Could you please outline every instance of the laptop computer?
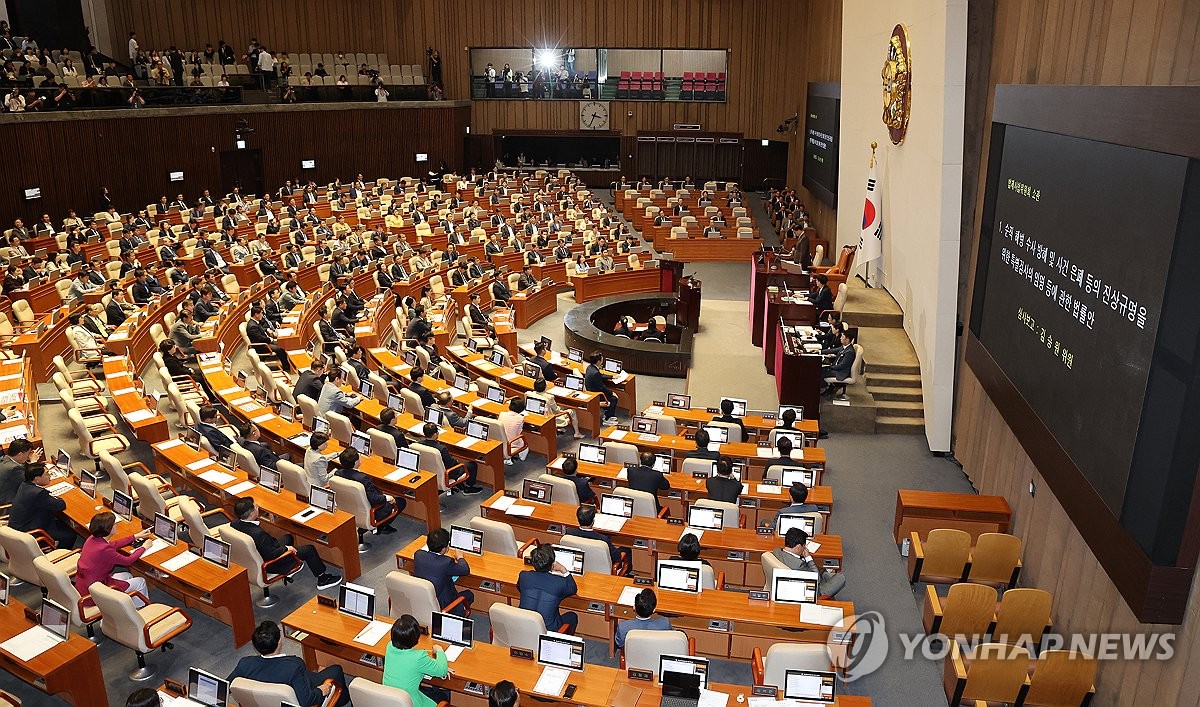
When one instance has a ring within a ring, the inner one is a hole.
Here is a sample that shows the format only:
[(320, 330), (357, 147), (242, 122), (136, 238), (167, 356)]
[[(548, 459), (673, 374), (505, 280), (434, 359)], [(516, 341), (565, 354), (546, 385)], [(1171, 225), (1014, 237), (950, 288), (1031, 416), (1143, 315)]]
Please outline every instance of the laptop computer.
[(660, 699), (660, 707), (697, 707), (699, 703), (701, 679), (701, 675), (669, 671), (661, 674), (662, 688), (662, 695)]

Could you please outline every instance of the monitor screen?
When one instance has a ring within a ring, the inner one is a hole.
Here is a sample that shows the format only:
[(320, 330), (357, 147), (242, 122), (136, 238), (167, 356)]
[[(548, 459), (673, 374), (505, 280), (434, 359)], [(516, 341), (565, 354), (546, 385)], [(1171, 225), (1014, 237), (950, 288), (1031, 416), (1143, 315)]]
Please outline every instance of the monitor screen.
[(729, 428), (718, 426), (706, 426), (702, 428), (708, 433), (709, 437), (710, 443), (719, 443), (723, 444), (729, 442)]
[(560, 545), (550, 545), (555, 554), (555, 561), (563, 566), (570, 574), (577, 575), (582, 575), (584, 571), (584, 564), (585, 554), (583, 550)]
[(522, 365), (522, 371), (525, 376), (535, 380), (542, 377), (542, 369), (535, 364), (527, 362)]
[(836, 703), (835, 686), (835, 673), (823, 671), (791, 670), (786, 670), (784, 685), (784, 699), (831, 704)]
[(487, 400), (497, 403), (503, 403), (505, 400), (505, 395), (503, 390), (497, 386), (489, 386), (486, 395)]
[(553, 488), (551, 484), (530, 479), (524, 479), (522, 487), (521, 498), (530, 501), (547, 504), (551, 503)]
[(776, 602), (791, 603), (815, 603), (818, 589), (818, 573), (796, 570), (776, 569), (773, 574), (772, 587), (772, 600)]
[(473, 620), (442, 612), (433, 612), (431, 624), (431, 639), (469, 648), (472, 644)]
[(281, 401), (279, 404), (278, 413), (280, 417), (288, 421), (294, 421), (294, 411), (295, 407), (292, 403)]
[(452, 386), (457, 389), (464, 392), (469, 390), (469, 379), (464, 374), (456, 374), (452, 383)]
[(577, 348), (569, 347), (568, 350), (568, 359), (575, 362), (583, 362), (583, 351)]
[(439, 409), (432, 407), (426, 409), (425, 422), (431, 423), (440, 427), (448, 425), (448, 423), (445, 419), (445, 414)]
[(203, 558), (223, 568), (228, 568), (230, 561), (230, 544), (210, 536), (203, 537), (202, 556)]
[(706, 530), (718, 530), (722, 528), (723, 524), (723, 518), (724, 512), (722, 509), (693, 505), (688, 507), (688, 526)]
[(667, 560), (659, 560), (656, 569), (656, 585), (664, 589), (697, 593), (701, 591), (700, 579), (702, 562), (697, 561)]
[(690, 409), (691, 405), (691, 399), (690, 395), (676, 394), (667, 394), (666, 407), (681, 409)]
[(404, 355), (404, 359), (406, 364), (411, 367), (415, 367), (419, 365), (419, 360), (417, 354), (412, 350), (407, 350)]
[(450, 531), (450, 547), (473, 554), (478, 555), (482, 555), (483, 531), (452, 525)]
[(570, 390), (575, 391), (582, 391), (584, 388), (584, 381), (582, 377), (573, 375), (568, 375), (564, 380), (565, 387)]
[(477, 341), (473, 338), (468, 338), (466, 344), (467, 349), (472, 353), (478, 353), (479, 345)]
[(320, 417), (314, 417), (314, 432), (328, 434), (331, 428), (327, 420)]
[(670, 454), (661, 454), (656, 454), (652, 468), (655, 470), (665, 474), (671, 473), (672, 458)]
[(778, 517), (777, 528), (777, 532), (780, 537), (785, 536), (788, 530), (794, 527), (797, 527), (804, 531), (810, 538), (815, 534), (815, 514), (780, 514)]
[(81, 490), (91, 498), (96, 498), (96, 491), (97, 477), (94, 473), (86, 471), (81, 471), (79, 486)]
[(404, 404), (403, 399), (398, 393), (389, 393), (388, 397), (387, 406), (394, 411), (401, 412), (404, 410)]
[[(742, 463), (732, 463), (731, 466), (732, 477), (740, 481), (744, 466)], [(718, 462), (713, 461), (709, 471), (709, 476), (717, 476), (717, 466)]]
[(370, 438), (368, 434), (360, 431), (353, 431), (350, 443), (350, 447), (357, 451), (362, 455), (368, 455), (370, 447)]
[(605, 450), (602, 446), (584, 443), (580, 445), (577, 455), (579, 461), (600, 464), (605, 463)]
[(634, 432), (650, 434), (656, 434), (657, 428), (657, 420), (652, 418), (644, 417), (639, 417), (632, 418), (631, 428)]
[(369, 380), (361, 380), (360, 382), (359, 391), (360, 395), (365, 398), (371, 398), (374, 390), (374, 384)]
[(262, 487), (273, 492), (279, 492), (281, 485), (281, 473), (276, 470), (264, 466), (261, 467), (258, 482)]
[(181, 171), (170, 171), (169, 174), (169, 181), (175, 182), (176, 181), (183, 181), (184, 177), (184, 173)]
[(174, 545), (177, 539), (178, 527), (177, 523), (168, 516), (155, 512), (153, 524), (153, 533), (155, 537), (163, 541), (169, 545)]
[(350, 583), (344, 583), (339, 587), (338, 610), (368, 621), (373, 620), (375, 616), (375, 593), (373, 589)]
[(584, 668), (584, 639), (572, 636), (556, 633), (539, 635), (538, 662), (545, 665), (579, 671)]
[(805, 437), (802, 432), (785, 432), (777, 430), (774, 433), (774, 437), (775, 445), (778, 446), (779, 439), (784, 438), (788, 438), (790, 441), (794, 450), (803, 447)]
[(191, 700), (210, 707), (225, 707), (228, 699), (229, 682), (206, 672), (190, 667), (188, 680), (187, 697)]
[(721, 399), (722, 405), (727, 399), (733, 403), (733, 410), (731, 414), (736, 417), (743, 417), (746, 415), (747, 405), (747, 400), (741, 399), (724, 397)]
[(815, 485), (815, 470), (803, 467), (786, 467), (781, 470), (781, 487), (788, 490), (793, 484), (800, 483), (810, 488)]
[(71, 468), (71, 456), (62, 449), (58, 449), (54, 462), (55, 466), (64, 471), (69, 471)]
[(315, 160), (310, 159), (301, 160), (301, 169), (315, 169)]
[(34, 188), (24, 188), (24, 196), (26, 200), (32, 200), (41, 198), (41, 190), (39, 186)]
[(420, 453), (409, 448), (401, 448), (397, 450), (397, 466), (411, 472), (415, 472), (419, 469)]
[(310, 506), (332, 513), (336, 507), (336, 494), (332, 489), (315, 485), (310, 485), (309, 502)]
[(8, 604), (10, 579), (7, 574), (0, 573), (0, 606), (7, 606)]
[(617, 374), (622, 371), (622, 361), (615, 359), (605, 358), (603, 361), (603, 370), (608, 373)]
[(550, 338), (545, 336), (539, 337), (539, 342), (543, 344), (547, 351), (552, 350), (552, 342)]
[(659, 670), (660, 682), (664, 673), (679, 673), (700, 676), (700, 688), (707, 688), (708, 658), (668, 654), (660, 656), (660, 665)]
[(120, 491), (114, 490), (112, 507), (115, 514), (122, 519), (128, 521), (132, 517), (133, 503), (133, 499), (129, 496)]
[(601, 494), (600, 512), (607, 515), (617, 516), (627, 518), (633, 518), (634, 499), (625, 496), (621, 496), (610, 494)]
[(60, 605), (48, 599), (43, 599), (41, 607), (39, 621), (40, 625), (62, 640), (66, 640), (69, 634), (70, 624), (70, 612)]
[(504, 362), (504, 356), (503, 352), (499, 351), (493, 351), (490, 355), (489, 360), (493, 365), (498, 366), (503, 366)]
[(796, 422), (801, 422), (804, 418), (804, 407), (795, 405), (780, 405), (777, 412), (777, 425), (782, 425), (784, 413), (787, 410), (791, 410), (795, 412), (796, 416)]
[(472, 420), (467, 423), (466, 434), (469, 436), (477, 439), (486, 441), (488, 438), (488, 427), (484, 423), (474, 420)]
[(525, 398), (526, 410), (532, 414), (541, 415), (545, 415), (547, 412), (547, 406), (546, 401), (540, 398), (527, 394)]

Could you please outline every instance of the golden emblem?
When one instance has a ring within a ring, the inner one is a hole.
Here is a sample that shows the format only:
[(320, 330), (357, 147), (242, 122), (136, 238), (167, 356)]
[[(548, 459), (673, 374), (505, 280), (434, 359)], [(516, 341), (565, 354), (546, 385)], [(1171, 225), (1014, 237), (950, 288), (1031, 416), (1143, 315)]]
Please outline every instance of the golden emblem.
[(895, 145), (900, 145), (905, 137), (911, 109), (911, 59), (907, 31), (903, 25), (897, 23), (889, 40), (887, 55), (880, 74), (883, 81), (883, 102), (882, 121), (888, 129), (891, 141)]

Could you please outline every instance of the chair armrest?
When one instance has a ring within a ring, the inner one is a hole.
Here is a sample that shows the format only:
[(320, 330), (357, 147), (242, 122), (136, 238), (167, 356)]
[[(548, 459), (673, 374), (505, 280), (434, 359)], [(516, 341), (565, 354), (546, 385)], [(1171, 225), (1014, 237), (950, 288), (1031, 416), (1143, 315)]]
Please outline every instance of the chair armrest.
[(923, 563), (923, 549), (918, 534), (912, 531), (910, 539), (910, 547), (908, 559), (908, 573), (910, 580), (910, 584), (915, 584), (918, 580)]
[(747, 527), (746, 523), (747, 523), (745, 514), (739, 514), (739, 523), (738, 527), (743, 529)]
[(531, 547), (536, 547), (540, 545), (540, 542), (538, 538), (533, 538), (518, 548), (518, 557), (523, 557), (525, 552)]
[(43, 547), (43, 552), (50, 550), (56, 549), (56, 543), (47, 532), (39, 528), (35, 528), (27, 532), (36, 540), (39, 545)]
[(657, 515), (658, 518), (666, 518), (670, 517), (670, 513), (669, 508), (664, 506)]
[(1011, 575), (1008, 585), (1006, 589), (1017, 586), (1017, 582), (1023, 567), (1020, 557), (1018, 558)]
[(949, 640), (950, 652), (944, 663), (944, 688), (950, 705), (960, 704), (967, 679), (967, 669), (960, 652), (957, 641)]
[[(189, 616), (178, 607), (172, 607), (171, 609), (160, 616), (144, 624), (143, 629), (143, 637), (147, 645), (156, 648), (186, 630), (192, 625), (192, 621)], [(150, 638), (150, 629), (155, 625), (176, 614), (182, 615), (185, 620), (184, 625), (162, 638), (162, 642), (158, 644), (154, 644)]]
[[(289, 575), (297, 568), (303, 566), (303, 562), (299, 558), (297, 552), (289, 548), (282, 554), (268, 562), (263, 562), (261, 567), (262, 581), (267, 582), (269, 574), (274, 574), (285, 577)], [(268, 572), (267, 567), (275, 565), (281, 560), (288, 557), (291, 557), (295, 565), (293, 569), (286, 572)]]
[(626, 669), (626, 663), (624, 650), (621, 648), (617, 648), (618, 655), (619, 661), (619, 667), (622, 671)]
[(326, 707), (330, 705), (334, 705), (338, 703), (342, 693), (342, 688), (338, 683), (331, 679), (327, 679), (321, 684), (323, 685), (327, 684), (331, 686), (330, 692), (328, 696), (326, 696), (322, 703), (322, 707)]
[(462, 605), (465, 609), (468, 618), (471, 614), (471, 608), (469, 603), (467, 603), (465, 597), (460, 596), (448, 605), (442, 608), (442, 613), (450, 613), (456, 607)]
[(754, 685), (763, 685), (765, 670), (761, 648), (756, 646), (752, 652), (752, 672)]
[(139, 591), (135, 590), (130, 590), (125, 593), (132, 598), (140, 599), (142, 601), (147, 605), (151, 603), (150, 599), (144, 594)]
[(715, 580), (716, 588), (719, 590), (724, 590), (726, 582), (726, 574), (723, 570), (716, 573)]
[(922, 615), (922, 623), (927, 634), (932, 635), (939, 633), (940, 627), (943, 617), (944, 610), (935, 589), (932, 585), (927, 585)]
[(688, 656), (695, 656), (696, 644), (695, 637), (689, 634), (687, 639), (688, 647)]
[[(53, 561), (54, 565), (63, 562), (64, 562), (73, 557), (78, 561), (78, 559), (81, 554), (81, 550), (77, 549), (71, 551), (68, 553)], [(75, 573), (71, 572), (73, 573), (68, 573), (72, 578)]]
[(234, 521), (233, 517), (228, 511), (223, 508), (215, 508), (201, 513), (201, 517), (206, 518), (220, 514), (225, 517), (229, 523)]

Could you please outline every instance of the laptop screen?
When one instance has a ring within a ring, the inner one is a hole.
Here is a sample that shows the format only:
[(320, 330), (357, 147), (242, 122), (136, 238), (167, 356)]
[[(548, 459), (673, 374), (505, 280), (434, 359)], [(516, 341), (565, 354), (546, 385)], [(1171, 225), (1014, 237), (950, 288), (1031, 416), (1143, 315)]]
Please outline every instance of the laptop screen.
[(202, 554), (203, 558), (223, 568), (228, 568), (230, 561), (230, 544), (210, 536), (204, 536), (203, 541)]
[(609, 494), (601, 494), (600, 512), (607, 515), (629, 518), (633, 518), (634, 499), (628, 497)]
[(309, 503), (312, 506), (331, 513), (336, 509), (336, 493), (331, 489), (310, 484)]
[(777, 412), (777, 425), (782, 425), (784, 412), (789, 409), (794, 411), (796, 415), (796, 422), (799, 422), (803, 420), (804, 410), (804, 406), (786, 405), (780, 405)]
[(723, 517), (724, 513), (723, 509), (693, 505), (688, 508), (688, 526), (708, 530), (720, 530), (723, 526)]
[(368, 434), (357, 430), (352, 433), (352, 437), (350, 443), (350, 447), (363, 455), (368, 455), (370, 446), (370, 438)]
[(408, 448), (401, 448), (397, 450), (397, 466), (411, 472), (418, 471), (420, 458), (419, 452)]
[(632, 420), (632, 430), (639, 433), (656, 434), (657, 428), (657, 420), (652, 418), (644, 417), (634, 417)]
[(187, 695), (189, 699), (210, 707), (226, 707), (228, 698), (229, 682), (206, 672), (190, 667), (189, 672)]
[(433, 612), (431, 624), (431, 639), (469, 648), (472, 646), (472, 640), (473, 620), (442, 612)]
[(835, 673), (822, 671), (789, 670), (785, 671), (784, 698), (812, 702), (831, 704), (836, 702), (835, 687)]
[(468, 338), (466, 344), (468, 350), (473, 353), (478, 353), (479, 345), (477, 341), (473, 338)]
[(544, 415), (547, 411), (547, 407), (546, 403), (543, 399), (527, 394), (525, 399), (526, 409), (530, 413), (538, 415)]
[(589, 444), (584, 443), (580, 445), (577, 456), (580, 461), (599, 464), (605, 463), (605, 450), (602, 446)]
[(678, 655), (661, 655), (659, 671), (660, 681), (666, 673), (681, 673), (687, 675), (698, 675), (700, 679), (700, 688), (707, 688), (708, 658)]
[(505, 395), (503, 390), (496, 386), (490, 386), (487, 390), (486, 395), (486, 399), (492, 402), (499, 403), (503, 403), (505, 400)]
[(91, 498), (96, 498), (96, 489), (97, 479), (96, 474), (86, 471), (81, 471), (79, 486), (81, 490)]
[(521, 498), (527, 500), (539, 503), (547, 504), (551, 503), (553, 488), (549, 483), (541, 482), (530, 479), (524, 479), (522, 487)]
[(743, 417), (746, 415), (747, 405), (747, 400), (741, 399), (724, 397), (720, 400), (723, 404), (727, 399), (733, 403), (733, 408), (732, 415), (736, 417)]
[(375, 618), (375, 594), (373, 589), (349, 583), (343, 583), (339, 588), (338, 611), (369, 621)]
[(464, 375), (460, 374), (456, 374), (452, 383), (452, 386), (459, 390), (464, 391), (469, 390), (469, 379)]
[(693, 673), (687, 673), (669, 671), (661, 673), (662, 691), (663, 697), (683, 698), (691, 701), (691, 704), (697, 704), (700, 696), (700, 686), (701, 676)]
[(488, 427), (484, 423), (474, 420), (470, 420), (467, 425), (466, 432), (467, 436), (486, 441), (488, 438)]
[(404, 403), (403, 399), (399, 394), (393, 393), (389, 393), (388, 397), (387, 406), (393, 410), (398, 412), (404, 410)]
[(701, 591), (700, 581), (701, 571), (701, 563), (697, 561), (659, 560), (656, 570), (656, 583), (660, 588), (665, 589), (697, 593)]
[(568, 347), (568, 359), (575, 362), (583, 362), (583, 351), (576, 348)]
[(158, 513), (154, 513), (153, 532), (155, 537), (163, 541), (169, 545), (174, 545), (177, 538), (178, 527), (177, 523), (168, 516)]
[(817, 597), (818, 583), (818, 577), (816, 573), (797, 570), (778, 569), (774, 571), (772, 582), (772, 600), (781, 603), (814, 603)]
[(617, 374), (621, 372), (623, 364), (620, 360), (605, 358), (603, 362), (603, 370), (608, 373)]
[(661, 473), (667, 474), (671, 473), (671, 464), (672, 458), (670, 454), (656, 454), (652, 468)]
[(493, 351), (491, 354), (489, 359), (492, 364), (496, 366), (503, 366), (504, 362), (504, 353), (500, 351)]
[(681, 409), (690, 409), (691, 405), (691, 398), (689, 395), (677, 394), (667, 394), (666, 407)]
[(815, 484), (815, 470), (801, 467), (786, 467), (781, 470), (781, 487), (785, 489), (789, 489), (796, 483), (801, 483), (810, 488)]
[(702, 428), (708, 433), (709, 437), (710, 443), (719, 443), (723, 444), (729, 442), (729, 428), (718, 426), (706, 426)]
[(551, 545), (555, 555), (555, 561), (563, 566), (570, 574), (577, 575), (582, 575), (584, 571), (584, 563), (585, 555), (584, 551), (578, 549), (560, 545)]
[(70, 614), (68, 610), (60, 605), (48, 599), (43, 599), (39, 620), (40, 625), (49, 631), (61, 640), (66, 640), (69, 633)]
[(584, 669), (584, 639), (556, 633), (554, 634), (543, 634), (539, 636), (538, 655), (538, 662), (544, 665), (579, 671)]
[(58, 449), (54, 462), (57, 467), (64, 471), (69, 471), (71, 467), (71, 456), (62, 449)]
[(564, 380), (565, 387), (570, 390), (575, 391), (582, 391), (584, 387), (584, 381), (582, 377), (573, 375), (568, 375)]
[(466, 552), (477, 555), (482, 554), (483, 531), (452, 525), (450, 531), (450, 547)]
[(318, 417), (314, 417), (314, 432), (328, 434), (330, 431), (330, 424), (324, 418)]
[(281, 485), (281, 476), (280, 472), (271, 469), (267, 467), (260, 467), (260, 473), (258, 482), (262, 487), (274, 492), (279, 492)]
[(419, 360), (416, 352), (412, 350), (407, 350), (404, 355), (404, 359), (406, 364), (411, 367), (415, 367), (419, 364)]
[(112, 506), (114, 514), (126, 521), (130, 520), (133, 508), (133, 499), (129, 496), (120, 491), (113, 490), (113, 501)]
[(374, 384), (369, 380), (361, 380), (360, 382), (359, 391), (362, 397), (367, 398), (373, 397)]
[(777, 534), (781, 537), (785, 536), (788, 530), (795, 527), (801, 528), (810, 538), (815, 534), (815, 519), (812, 514), (780, 514), (778, 518), (777, 527)]
[(294, 405), (288, 402), (280, 401), (278, 412), (279, 416), (289, 421), (294, 421)]
[(10, 579), (7, 574), (0, 573), (0, 606), (7, 606), (8, 604)]
[(522, 365), (522, 371), (525, 376), (536, 380), (542, 376), (542, 369), (535, 364), (527, 362)]

